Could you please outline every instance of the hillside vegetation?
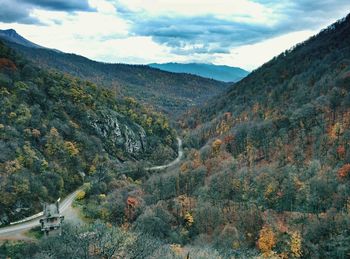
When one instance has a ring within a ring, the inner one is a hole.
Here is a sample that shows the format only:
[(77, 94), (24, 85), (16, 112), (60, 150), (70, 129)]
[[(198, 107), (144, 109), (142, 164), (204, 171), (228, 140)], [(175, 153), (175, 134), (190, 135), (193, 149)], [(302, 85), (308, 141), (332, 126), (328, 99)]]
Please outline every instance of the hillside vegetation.
[[(310, 39), (283, 53), (252, 73), (219, 98), (212, 100), (210, 104), (189, 113), (182, 124), (187, 131), (186, 143), (188, 148), (193, 148), (188, 162), (183, 165), (182, 171), (192, 174), (200, 168), (205, 171), (201, 186), (194, 189), (192, 197), (198, 202), (193, 209), (194, 221), (198, 220), (204, 202), (219, 216), (220, 220), (214, 220), (203, 233), (218, 238), (226, 238), (228, 228), (235, 233), (235, 237), (230, 236), (230, 242), (236, 242), (237, 246), (234, 250), (238, 253), (256, 247), (263, 255), (270, 256), (275, 255), (292, 257), (317, 258), (345, 258), (349, 256), (350, 238), (349, 226), (350, 200), (350, 27), (350, 15)], [(295, 243), (299, 243), (298, 254), (293, 247)]]
[(86, 228), (75, 229), (65, 226), (67, 235), (44, 240), (34, 244), (6, 245), (1, 247), (0, 253), (9, 254), (25, 254), (28, 250), (34, 258), (59, 257), (63, 251), (65, 257), (71, 258), (75, 247), (80, 258), (89, 252), (92, 258), (110, 258), (114, 255), (123, 258), (310, 258), (349, 258), (350, 252), (350, 15), (305, 42), (273, 59), (233, 86), (224, 94), (205, 105), (190, 111), (179, 121), (184, 130), (185, 158), (179, 166), (155, 173), (147, 172), (142, 166), (124, 174), (107, 170), (106, 174), (97, 173), (95, 182), (88, 183), (78, 204), (86, 217), (96, 222)]
[(118, 96), (112, 91), (95, 85), (91, 83), (55, 72), (49, 72), (39, 69), (0, 42), (0, 109), (0, 225), (32, 214), (41, 210), (41, 202), (52, 201), (74, 190), (83, 183), (85, 178), (95, 174), (100, 169), (100, 163), (104, 163), (104, 170), (114, 170), (121, 162), (147, 160), (159, 165), (176, 156), (176, 143), (174, 135), (166, 118), (142, 106), (132, 98), (126, 98)]
[(93, 61), (81, 56), (73, 54), (69, 54), (49, 49), (39, 48), (30, 48), (14, 43), (8, 42), (7, 44), (21, 53), (33, 62), (38, 66), (47, 69), (54, 69), (95, 83), (104, 86), (117, 92), (121, 95), (134, 97), (139, 101), (157, 108), (160, 111), (165, 112), (171, 116), (177, 115), (198, 104), (202, 104), (210, 98), (223, 92), (230, 85), (221, 82), (188, 74), (181, 74), (171, 73), (152, 68), (148, 66), (139, 65), (113, 64), (104, 63)]

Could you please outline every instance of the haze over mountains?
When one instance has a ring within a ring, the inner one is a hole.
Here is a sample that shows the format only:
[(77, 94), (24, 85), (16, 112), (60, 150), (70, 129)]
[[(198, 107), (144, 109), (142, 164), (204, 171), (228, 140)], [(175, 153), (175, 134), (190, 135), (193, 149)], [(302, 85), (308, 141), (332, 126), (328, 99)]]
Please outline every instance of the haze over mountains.
[(201, 63), (185, 63), (187, 64), (179, 63), (167, 63), (161, 64), (153, 63), (148, 66), (166, 71), (178, 73), (187, 73), (196, 75), (221, 81), (228, 82), (235, 82), (239, 81), (245, 77), (249, 74), (249, 72), (240, 68), (236, 67), (232, 67), (223, 65), (205, 64)]
[(126, 96), (132, 96), (145, 103), (150, 104), (160, 110), (172, 115), (179, 114), (189, 108), (202, 103), (208, 100), (212, 97), (225, 91), (229, 85), (223, 82), (205, 78), (194, 75), (173, 73), (168, 72), (142, 65), (112, 64), (97, 62), (78, 55), (65, 53), (55, 50), (41, 47), (25, 39), (13, 30), (8, 30), (0, 32), (0, 38), (6, 41), (13, 48), (40, 67), (48, 69), (55, 69), (114, 89), (120, 94)]

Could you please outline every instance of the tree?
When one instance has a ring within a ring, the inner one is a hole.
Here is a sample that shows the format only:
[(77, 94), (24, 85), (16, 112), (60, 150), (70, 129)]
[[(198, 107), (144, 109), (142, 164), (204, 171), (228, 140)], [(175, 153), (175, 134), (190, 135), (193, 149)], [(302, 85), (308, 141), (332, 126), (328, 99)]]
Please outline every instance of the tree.
[(190, 227), (193, 225), (194, 221), (193, 217), (190, 212), (187, 212), (184, 217), (184, 219), (186, 223), (187, 226)]
[(292, 256), (296, 258), (300, 258), (302, 255), (302, 239), (301, 235), (299, 231), (296, 231), (291, 234), (291, 238), (290, 242), (291, 246), (291, 252)]
[(76, 144), (70, 141), (65, 141), (64, 144), (65, 147), (71, 157), (74, 157), (78, 155), (79, 154), (79, 150), (76, 146)]
[(212, 151), (214, 155), (217, 155), (219, 153), (220, 149), (221, 146), (223, 142), (219, 139), (216, 139), (212, 144)]
[(264, 257), (268, 258), (269, 257), (274, 254), (273, 250), (271, 250), (275, 247), (276, 243), (276, 238), (274, 233), (270, 226), (265, 226), (260, 230), (258, 242), (258, 247), (262, 253)]
[(350, 173), (350, 164), (346, 164), (342, 166), (338, 171), (338, 177), (342, 179), (346, 178)]

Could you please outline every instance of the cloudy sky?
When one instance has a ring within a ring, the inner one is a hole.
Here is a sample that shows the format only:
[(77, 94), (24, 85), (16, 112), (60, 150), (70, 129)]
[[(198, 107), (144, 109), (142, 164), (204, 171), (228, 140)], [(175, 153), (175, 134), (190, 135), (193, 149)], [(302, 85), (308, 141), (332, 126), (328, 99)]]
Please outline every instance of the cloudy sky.
[(231, 65), (253, 70), (276, 55), (315, 34), (321, 29), (346, 15), (350, 10), (350, 0), (0, 0), (0, 29), (12, 28), (28, 39), (40, 45), (82, 55), (96, 60), (108, 62), (138, 63), (165, 62), (198, 62)]

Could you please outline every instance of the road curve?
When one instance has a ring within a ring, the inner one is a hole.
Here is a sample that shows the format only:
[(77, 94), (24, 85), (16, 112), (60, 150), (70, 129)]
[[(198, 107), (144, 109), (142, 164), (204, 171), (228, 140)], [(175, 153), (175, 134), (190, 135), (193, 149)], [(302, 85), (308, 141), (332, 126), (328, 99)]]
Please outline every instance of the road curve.
[[(35, 227), (40, 226), (39, 219), (43, 218), (42, 213), (27, 218), (21, 221), (22, 223), (15, 224), (6, 227), (0, 228), (0, 240), (13, 239), (25, 239), (21, 234)], [(60, 203), (60, 211), (62, 215), (67, 214), (72, 207), (72, 205), (80, 189), (79, 189), (69, 195), (64, 199)], [(146, 170), (160, 170), (165, 169), (174, 165), (178, 163), (181, 159), (183, 155), (182, 142), (181, 138), (177, 138), (178, 144), (178, 155), (176, 159), (169, 163), (165, 165), (146, 168)]]
[(178, 146), (178, 155), (176, 159), (169, 163), (165, 165), (157, 166), (147, 168), (145, 169), (151, 171), (156, 170), (160, 170), (168, 168), (178, 163), (181, 159), (183, 155), (182, 140), (178, 137), (177, 136)]

